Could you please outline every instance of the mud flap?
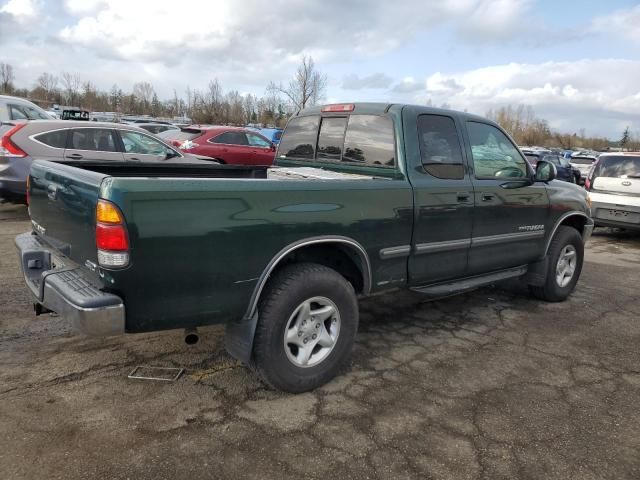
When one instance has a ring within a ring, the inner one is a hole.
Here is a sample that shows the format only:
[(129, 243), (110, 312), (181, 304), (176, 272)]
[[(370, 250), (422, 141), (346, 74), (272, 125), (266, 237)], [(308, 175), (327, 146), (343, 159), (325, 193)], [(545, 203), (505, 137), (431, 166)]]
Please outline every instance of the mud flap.
[(548, 266), (549, 262), (549, 257), (545, 256), (544, 258), (534, 263), (529, 264), (527, 273), (525, 277), (525, 280), (528, 285), (537, 286), (543, 286), (546, 282)]
[(238, 321), (227, 323), (225, 330), (225, 347), (228, 353), (236, 359), (246, 364), (250, 363), (252, 352), (253, 342), (258, 319), (258, 312), (256, 311), (252, 317), (246, 317)]

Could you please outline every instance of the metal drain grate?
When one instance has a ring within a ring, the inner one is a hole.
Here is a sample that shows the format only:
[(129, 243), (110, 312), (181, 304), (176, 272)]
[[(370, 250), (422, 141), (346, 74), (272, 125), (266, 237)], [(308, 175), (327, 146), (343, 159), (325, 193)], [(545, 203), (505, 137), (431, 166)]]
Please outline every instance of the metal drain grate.
[(181, 376), (184, 371), (184, 368), (168, 367), (159, 367), (137, 366), (130, 373), (127, 378), (132, 379), (171, 382), (176, 381)]

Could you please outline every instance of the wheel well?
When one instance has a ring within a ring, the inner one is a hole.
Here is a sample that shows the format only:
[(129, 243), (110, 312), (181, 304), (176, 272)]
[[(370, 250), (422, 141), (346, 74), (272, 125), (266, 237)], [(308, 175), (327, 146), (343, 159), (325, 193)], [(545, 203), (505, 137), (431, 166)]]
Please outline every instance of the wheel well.
[(574, 228), (579, 232), (581, 236), (584, 234), (584, 227), (587, 221), (587, 218), (580, 215), (570, 215), (562, 221), (559, 225), (568, 226)]
[(322, 243), (320, 244), (307, 245), (294, 250), (285, 256), (277, 265), (272, 274), (285, 266), (295, 263), (300, 263), (305, 262), (323, 265), (336, 271), (352, 284), (356, 293), (365, 293), (365, 267), (360, 256), (354, 249), (339, 243)]

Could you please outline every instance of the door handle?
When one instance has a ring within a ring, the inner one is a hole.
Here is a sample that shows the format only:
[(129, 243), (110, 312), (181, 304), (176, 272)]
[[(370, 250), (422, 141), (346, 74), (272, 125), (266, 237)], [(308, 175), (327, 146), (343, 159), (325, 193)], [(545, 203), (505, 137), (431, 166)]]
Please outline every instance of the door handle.
[(457, 201), (461, 203), (468, 203), (470, 199), (470, 194), (466, 193), (458, 193), (457, 196)]
[(490, 201), (494, 199), (495, 198), (494, 194), (487, 193), (483, 193), (481, 197), (482, 201)]
[(82, 155), (77, 153), (73, 153), (73, 154), (66, 155), (65, 157), (71, 159), (82, 159), (83, 157)]

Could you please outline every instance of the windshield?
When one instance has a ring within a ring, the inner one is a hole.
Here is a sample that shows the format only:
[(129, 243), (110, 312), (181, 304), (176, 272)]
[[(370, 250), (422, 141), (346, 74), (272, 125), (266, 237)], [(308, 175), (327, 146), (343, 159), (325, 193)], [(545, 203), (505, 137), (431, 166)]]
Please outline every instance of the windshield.
[(640, 177), (640, 156), (608, 156), (600, 159), (594, 172), (596, 177), (612, 177), (616, 178), (625, 177), (632, 177), (636, 178)]

